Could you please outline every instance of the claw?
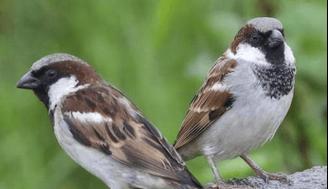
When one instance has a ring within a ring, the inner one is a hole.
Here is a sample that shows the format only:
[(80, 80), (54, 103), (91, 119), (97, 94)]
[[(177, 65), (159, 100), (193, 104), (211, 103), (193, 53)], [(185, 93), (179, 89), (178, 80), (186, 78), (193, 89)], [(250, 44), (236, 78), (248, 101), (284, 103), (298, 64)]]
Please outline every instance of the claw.
[(262, 170), (260, 166), (259, 166), (252, 160), (246, 155), (245, 154), (240, 156), (254, 171), (256, 174), (256, 175), (260, 177), (267, 183), (271, 180), (275, 180), (279, 181), (283, 183), (287, 183), (289, 184), (291, 183), (287, 177), (286, 175), (280, 174), (275, 174), (266, 172)]
[(218, 184), (214, 184), (209, 186), (208, 185), (207, 189), (220, 189)]
[(226, 183), (222, 182), (224, 181), (218, 181), (220, 182), (216, 181), (215, 183), (210, 183), (212, 184), (207, 185), (206, 189), (222, 189), (226, 188)]
[(259, 176), (267, 183), (269, 183), (270, 180), (275, 180), (279, 181), (283, 183), (287, 183), (290, 184), (290, 181), (286, 175), (282, 174), (276, 174), (265, 172), (259, 172), (258, 175)]

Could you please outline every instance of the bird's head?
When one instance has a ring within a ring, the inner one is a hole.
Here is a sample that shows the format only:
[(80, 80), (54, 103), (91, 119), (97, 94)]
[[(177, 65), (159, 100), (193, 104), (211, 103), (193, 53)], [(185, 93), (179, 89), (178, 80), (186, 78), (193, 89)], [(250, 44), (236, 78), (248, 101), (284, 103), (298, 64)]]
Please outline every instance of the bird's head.
[(233, 57), (243, 59), (247, 61), (260, 63), (265, 64), (271, 64), (275, 65), (284, 64), (294, 64), (294, 57), (292, 52), (289, 46), (287, 45), (285, 37), (284, 30), (282, 23), (278, 20), (274, 18), (268, 17), (258, 17), (248, 21), (245, 26), (241, 28), (235, 37), (233, 41), (227, 54)]
[(80, 59), (74, 56), (68, 54), (58, 53), (46, 56), (35, 62), (27, 73), (23, 75), (21, 79), (18, 81), (17, 86), (18, 88), (27, 89), (33, 90), (36, 95), (46, 106), (46, 107), (51, 109), (60, 101), (62, 97), (83, 87), (92, 84), (103, 83), (102, 79), (96, 73), (87, 63)]

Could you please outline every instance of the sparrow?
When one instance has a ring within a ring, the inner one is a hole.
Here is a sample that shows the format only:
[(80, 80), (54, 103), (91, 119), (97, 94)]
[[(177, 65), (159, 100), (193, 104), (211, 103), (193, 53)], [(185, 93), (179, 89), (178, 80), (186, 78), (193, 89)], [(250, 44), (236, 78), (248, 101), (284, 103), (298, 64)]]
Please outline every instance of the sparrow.
[(46, 56), (35, 62), (27, 73), (18, 81), (17, 86), (19, 88), (32, 90), (38, 98), (47, 108), (54, 132), (58, 142), (65, 152), (78, 164), (101, 180), (112, 189), (172, 189), (195, 189), (202, 188), (198, 181), (189, 172), (181, 158), (175, 150), (160, 133), (143, 115), (139, 109), (118, 90), (105, 82), (86, 62), (72, 55), (61, 53)]
[(289, 110), (293, 97), (296, 69), (294, 56), (291, 49), (286, 42), (282, 23), (278, 19), (267, 17), (259, 17), (250, 20), (239, 30), (230, 46), (216, 62), (209, 72), (206, 80), (192, 101), (184, 119), (176, 140), (175, 147), (184, 160), (189, 160), (201, 155), (206, 157), (218, 185), (222, 184), (222, 180), (216, 165), (217, 161), (234, 158), (240, 156), (255, 172), (259, 176), (267, 181), (270, 179), (285, 180), (285, 177), (263, 171), (248, 155), (251, 150), (259, 147), (271, 140)]

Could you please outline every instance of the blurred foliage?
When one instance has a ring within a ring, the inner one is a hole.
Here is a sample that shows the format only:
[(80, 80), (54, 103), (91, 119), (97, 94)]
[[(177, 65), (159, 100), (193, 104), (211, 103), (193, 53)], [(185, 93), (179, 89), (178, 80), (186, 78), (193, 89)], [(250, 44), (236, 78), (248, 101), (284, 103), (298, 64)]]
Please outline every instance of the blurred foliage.
[[(56, 141), (44, 107), (31, 92), (15, 89), (15, 83), (34, 61), (47, 54), (55, 52), (67, 52), (78, 56), (86, 60), (108, 81), (119, 88), (143, 110), (145, 114), (162, 132), (173, 143), (189, 102), (201, 84), (207, 72), (217, 57), (222, 54), (237, 31), (249, 19), (256, 16), (275, 16), (284, 23), (287, 39), (296, 56), (298, 69), (295, 98), (288, 116), (273, 141), (251, 154), (267, 171), (281, 171), (290, 172), (307, 168), (314, 165), (327, 163), (326, 105), (327, 87), (327, 2), (322, 0), (278, 0), (274, 1), (266, 0), (159, 0), (130, 0), (122, 1), (106, 0), (90, 1), (68, 0), (64, 1), (52, 0), (0, 0), (0, 189), (35, 189), (40, 188), (53, 189), (106, 188), (102, 183), (74, 163), (59, 147)], [(225, 178), (246, 176), (252, 174), (248, 166), (238, 158), (218, 163)], [(187, 163), (191, 170), (202, 182), (208, 182), (212, 177), (206, 162), (202, 157)]]

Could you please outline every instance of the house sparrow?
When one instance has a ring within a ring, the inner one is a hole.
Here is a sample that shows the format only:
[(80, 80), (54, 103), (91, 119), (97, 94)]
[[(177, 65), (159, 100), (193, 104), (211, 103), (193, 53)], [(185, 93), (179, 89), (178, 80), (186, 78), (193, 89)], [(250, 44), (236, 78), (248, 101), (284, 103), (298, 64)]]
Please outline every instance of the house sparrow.
[(251, 20), (238, 32), (229, 48), (210, 70), (206, 80), (197, 94), (192, 101), (177, 137), (175, 147), (185, 161), (200, 155), (206, 156), (218, 185), (222, 182), (215, 161), (233, 158), (239, 156), (249, 164), (256, 174), (266, 180), (271, 179), (286, 179), (279, 175), (266, 173), (246, 155), (253, 149), (259, 147), (271, 139), (286, 115), (292, 102), (296, 72), (294, 56), (284, 37), (284, 31), (281, 22), (274, 18), (262, 17)]
[(34, 63), (29, 71), (18, 81), (17, 88), (32, 89), (35, 94), (44, 104), (48, 110), (56, 137), (60, 145), (69, 156), (77, 163), (104, 182), (110, 189), (133, 189), (137, 188), (152, 189), (166, 189), (171, 188), (182, 189), (201, 188), (200, 184), (189, 172), (181, 158), (174, 149), (151, 123), (147, 121), (138, 108), (119, 91), (106, 83), (86, 62), (74, 56), (66, 54), (51, 54)]

